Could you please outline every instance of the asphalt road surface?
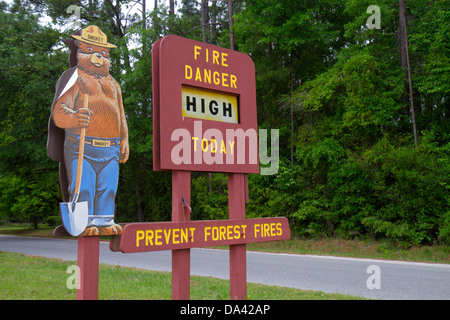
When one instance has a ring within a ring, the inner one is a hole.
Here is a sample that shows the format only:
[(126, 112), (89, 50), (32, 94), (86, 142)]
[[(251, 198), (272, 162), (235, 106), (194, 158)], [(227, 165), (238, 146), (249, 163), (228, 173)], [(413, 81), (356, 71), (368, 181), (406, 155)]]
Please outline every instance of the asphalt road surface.
[[(400, 300), (450, 300), (450, 265), (383, 260), (348, 258), (324, 256), (264, 253), (247, 251), (247, 278), (248, 282), (310, 290), (321, 291), (329, 293), (339, 293), (377, 299)], [(77, 241), (69, 240), (23, 237), (6, 236), (0, 236), (0, 251), (19, 252), (28, 255), (35, 255), (73, 261), (77, 260)], [(126, 266), (159, 271), (171, 271), (171, 252), (167, 251), (125, 254), (109, 251), (109, 242), (100, 242), (100, 262), (105, 264)], [(207, 276), (225, 279), (229, 279), (229, 250), (205, 249), (191, 249), (191, 275)]]

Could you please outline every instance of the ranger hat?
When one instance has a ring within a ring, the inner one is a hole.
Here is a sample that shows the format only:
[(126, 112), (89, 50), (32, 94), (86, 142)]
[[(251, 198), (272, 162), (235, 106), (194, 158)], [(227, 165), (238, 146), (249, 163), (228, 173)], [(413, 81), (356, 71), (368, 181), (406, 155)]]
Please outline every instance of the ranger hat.
[(116, 46), (107, 42), (107, 37), (100, 29), (100, 28), (94, 25), (90, 25), (82, 30), (81, 32), (81, 36), (79, 35), (71, 35), (73, 38), (84, 42), (87, 43), (99, 46), (106, 48), (116, 48)]

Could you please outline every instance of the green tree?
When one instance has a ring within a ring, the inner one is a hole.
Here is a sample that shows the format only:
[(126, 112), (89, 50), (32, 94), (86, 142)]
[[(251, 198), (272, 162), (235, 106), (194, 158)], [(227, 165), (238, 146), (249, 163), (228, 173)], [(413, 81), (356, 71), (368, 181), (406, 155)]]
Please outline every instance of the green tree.
[[(67, 68), (67, 50), (60, 40), (69, 37), (73, 29), (67, 29), (67, 8), (71, 3), (80, 6), (82, 26), (97, 24), (118, 47), (112, 51), (112, 74), (121, 85), (130, 134), (131, 153), (129, 161), (121, 167), (116, 217), (119, 222), (170, 220), (171, 204), (171, 172), (152, 172), (152, 103), (151, 44), (169, 33), (229, 48), (234, 34), (234, 49), (250, 54), (255, 64), (259, 128), (278, 128), (280, 133), (280, 166), (275, 176), (249, 175), (250, 198), (247, 207), (248, 217), (287, 215), (294, 235), (312, 236), (389, 238), (404, 246), (440, 241), (450, 243), (449, 152), (450, 124), (448, 115), (450, 86), (449, 51), (449, 1), (407, 0), (405, 9), (412, 87), (418, 137), (417, 149), (414, 145), (409, 87), (405, 85), (404, 44), (399, 17), (399, 1), (379, 0), (381, 24), (379, 29), (367, 27), (369, 0), (271, 1), (267, 0), (233, 1), (234, 25), (229, 27), (228, 1), (182, 1), (175, 7), (175, 1), (160, 5), (150, 12), (140, 0), (84, 0), (74, 1), (38, 0), (16, 1), (10, 6), (1, 1), (0, 50), (0, 216), (37, 221), (54, 212), (60, 199), (56, 163), (50, 162), (45, 153), (46, 126), (57, 77)], [(227, 217), (227, 175), (213, 174), (209, 191), (206, 173), (193, 173), (192, 178), (192, 219), (218, 219)], [(63, 32), (39, 22), (39, 12), (45, 12)]]
[[(448, 231), (447, 171), (446, 153), (449, 135), (443, 133), (447, 125), (448, 93), (444, 84), (429, 75), (431, 70), (445, 80), (449, 70), (441, 67), (449, 56), (440, 43), (448, 34), (446, 25), (432, 25), (432, 17), (446, 17), (445, 1), (435, 2), (409, 1), (408, 12), (417, 14), (410, 17), (408, 31), (411, 37), (411, 61), (413, 90), (418, 108), (417, 124), (421, 131), (418, 150), (414, 150), (409, 101), (404, 99), (404, 76), (398, 46), (399, 35), (397, 2), (385, 1), (379, 3), (382, 21), (380, 29), (369, 29), (365, 24), (367, 17), (366, 9), (371, 1), (348, 1), (344, 2), (345, 10), (353, 19), (345, 25), (346, 45), (339, 52), (333, 65), (312, 79), (299, 86), (286, 102), (294, 105), (301, 120), (297, 145), (297, 154), (299, 170), (307, 183), (299, 195), (300, 205), (298, 210), (293, 216), (309, 233), (346, 236), (358, 234), (388, 237), (406, 245), (435, 241)], [(429, 60), (429, 51), (425, 53), (425, 47), (433, 52), (434, 61)], [(378, 160), (372, 161), (375, 153)], [(423, 18), (417, 13), (424, 13)], [(442, 173), (444, 178), (438, 178)]]
[(0, 5), (1, 10), (0, 39), (0, 80), (1, 84), (0, 101), (0, 175), (2, 190), (2, 206), (11, 208), (0, 212), (1, 216), (14, 214), (16, 218), (24, 219), (31, 218), (35, 223), (48, 215), (55, 215), (58, 209), (57, 195), (59, 191), (54, 180), (57, 167), (47, 158), (45, 144), (47, 136), (47, 124), (56, 81), (68, 58), (55, 48), (59, 40), (59, 33), (51, 28), (39, 23), (40, 15), (35, 11), (35, 7), (24, 2), (16, 0), (10, 7), (2, 1)]
[(433, 128), (441, 137), (445, 137), (450, 130), (450, 118), (448, 114), (450, 102), (450, 49), (448, 46), (450, 39), (450, 28), (448, 22), (450, 15), (450, 1), (446, 0), (435, 1), (431, 2), (422, 0), (411, 2), (411, 12), (415, 18), (410, 24), (409, 28), (410, 32), (409, 39), (412, 69), (412, 74), (414, 81), (414, 90), (415, 100), (418, 104), (417, 113), (417, 123), (419, 132), (425, 129)]

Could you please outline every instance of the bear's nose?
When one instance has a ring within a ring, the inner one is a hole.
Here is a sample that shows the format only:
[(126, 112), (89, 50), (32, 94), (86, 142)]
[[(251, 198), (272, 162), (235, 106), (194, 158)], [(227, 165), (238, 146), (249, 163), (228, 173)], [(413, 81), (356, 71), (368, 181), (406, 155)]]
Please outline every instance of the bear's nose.
[(97, 53), (96, 54), (97, 58), (101, 58), (103, 56), (101, 54)]

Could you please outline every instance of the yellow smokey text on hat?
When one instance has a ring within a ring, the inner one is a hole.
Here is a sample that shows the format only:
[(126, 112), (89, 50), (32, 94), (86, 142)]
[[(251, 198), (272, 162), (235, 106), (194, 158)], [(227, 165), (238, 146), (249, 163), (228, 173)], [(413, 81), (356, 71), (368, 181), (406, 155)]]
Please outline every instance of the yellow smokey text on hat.
[(72, 35), (72, 37), (78, 40), (91, 44), (107, 48), (116, 48), (116, 46), (107, 42), (107, 37), (100, 29), (100, 28), (94, 25), (91, 25), (87, 27), (83, 29), (82, 28), (81, 36), (77, 35)]

